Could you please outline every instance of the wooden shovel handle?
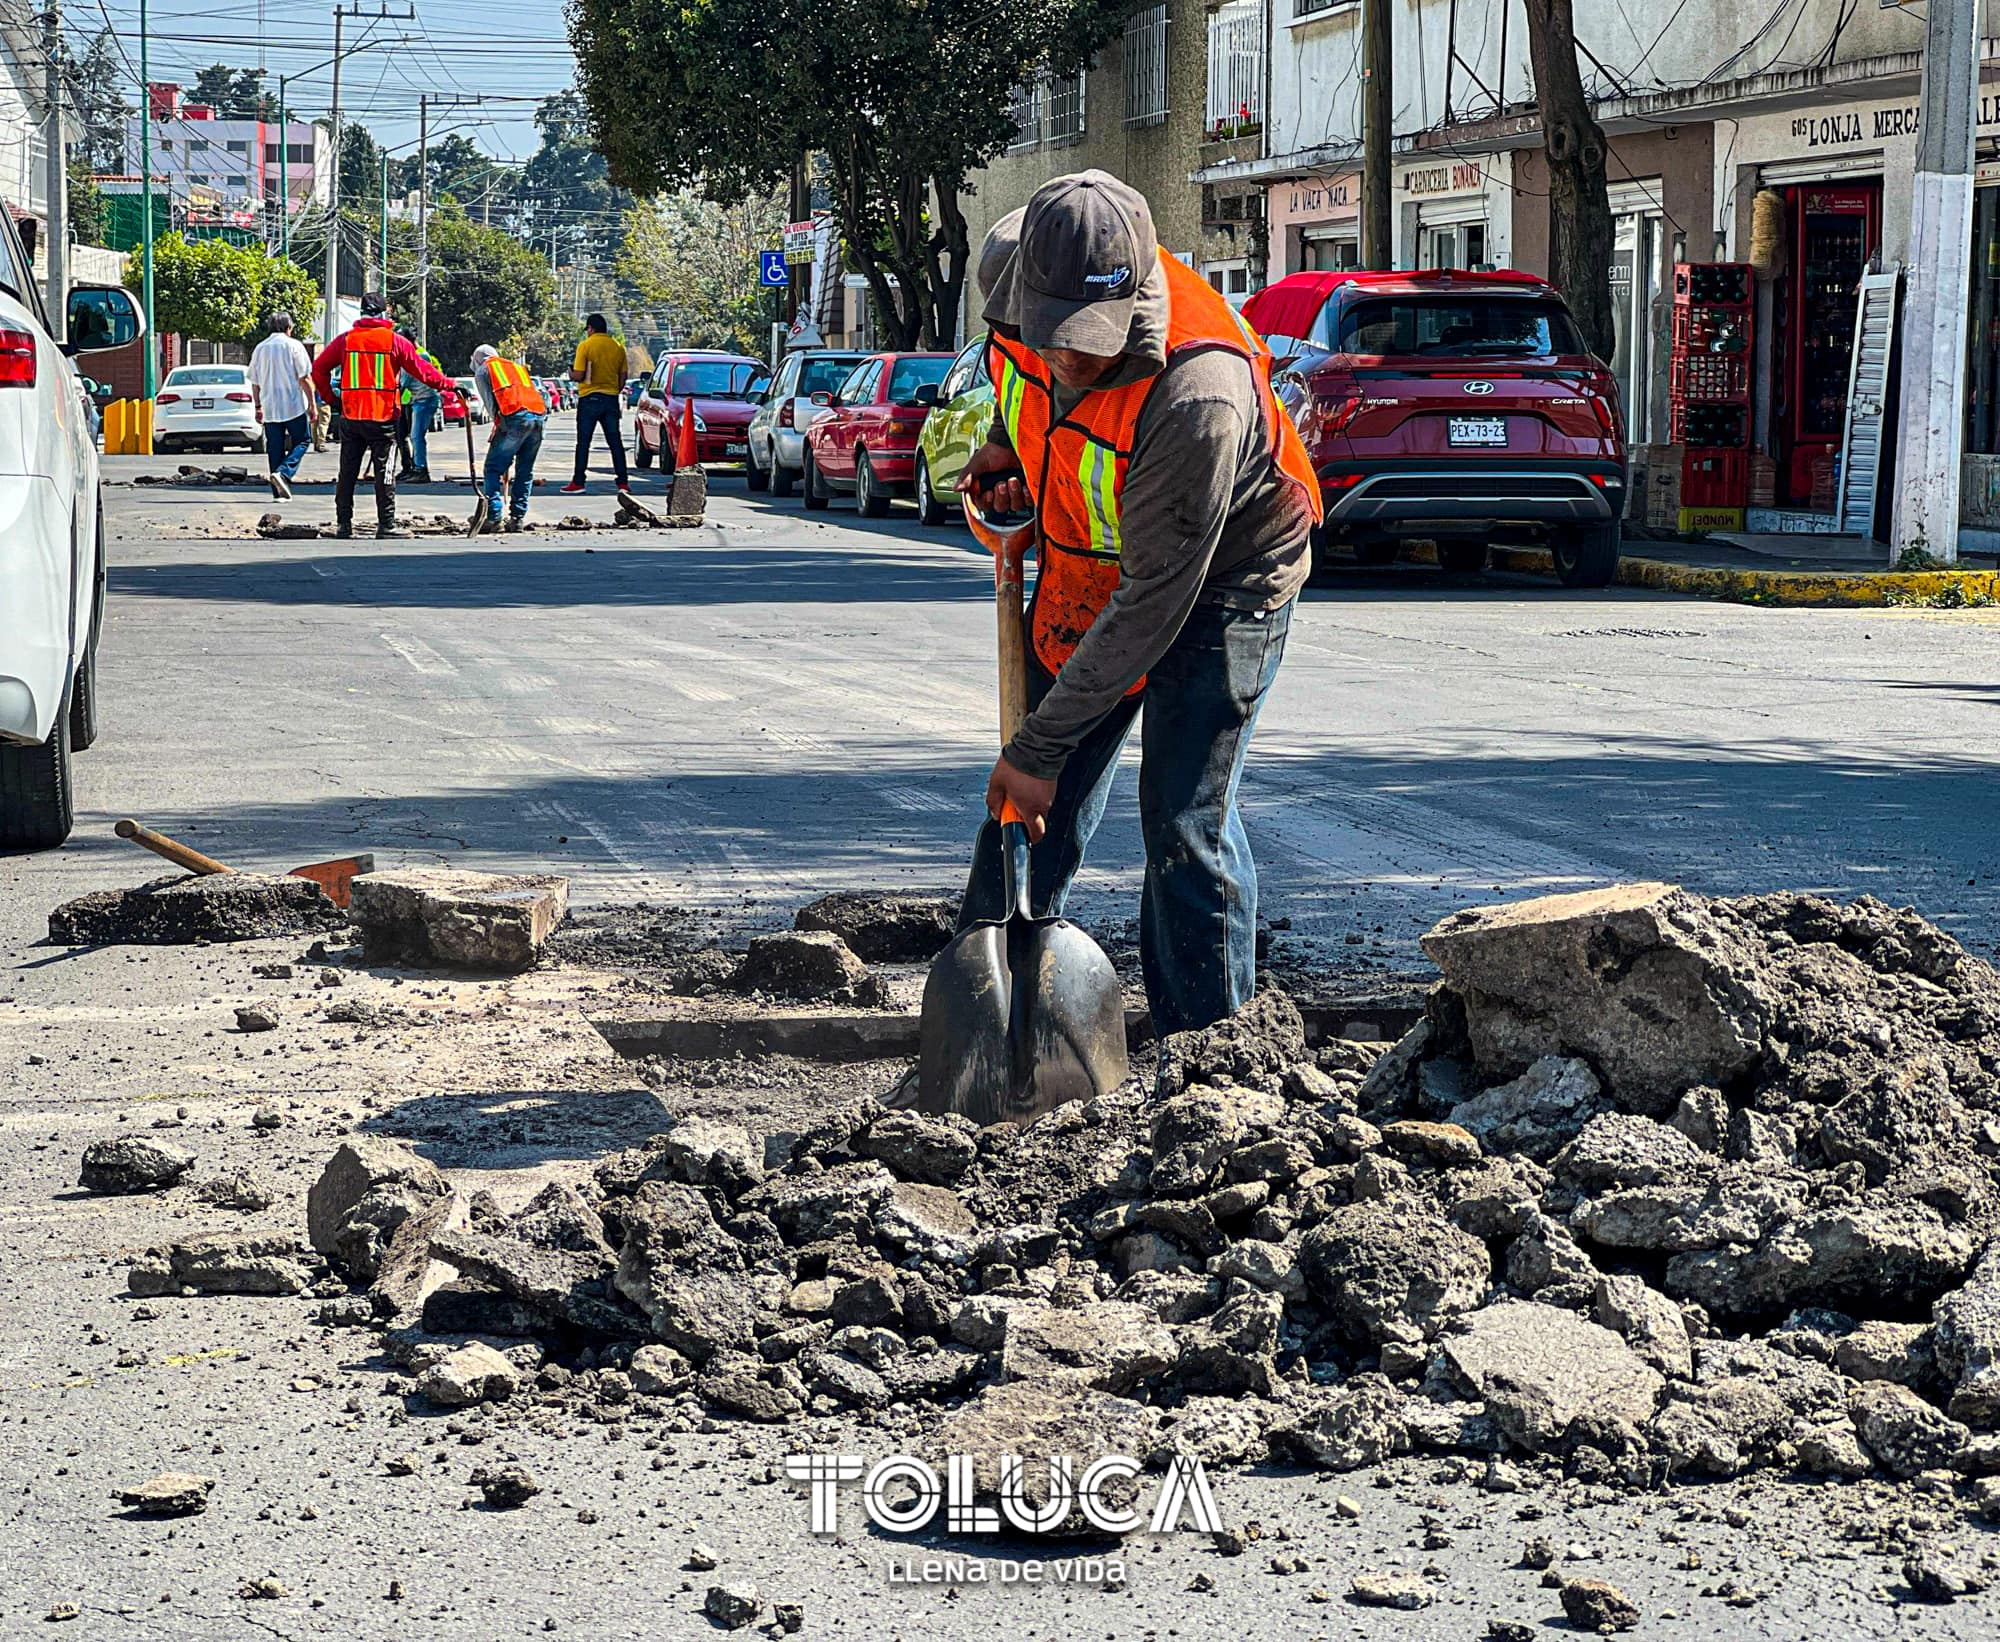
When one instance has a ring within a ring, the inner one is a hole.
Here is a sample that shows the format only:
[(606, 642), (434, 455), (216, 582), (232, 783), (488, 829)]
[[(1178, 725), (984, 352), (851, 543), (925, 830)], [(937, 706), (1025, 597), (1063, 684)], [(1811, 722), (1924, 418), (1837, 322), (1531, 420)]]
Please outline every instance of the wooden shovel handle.
[(1005, 747), (1018, 732), (1027, 714), (1026, 644), (1023, 615), (1024, 558), (1035, 535), (1034, 521), (1004, 527), (987, 518), (969, 495), (964, 498), (965, 513), (976, 538), (994, 554), (1001, 743)]
[(143, 826), (134, 820), (127, 818), (116, 822), (114, 829), (117, 836), (132, 841), (193, 873), (202, 875), (231, 874), (234, 869), (192, 848)]

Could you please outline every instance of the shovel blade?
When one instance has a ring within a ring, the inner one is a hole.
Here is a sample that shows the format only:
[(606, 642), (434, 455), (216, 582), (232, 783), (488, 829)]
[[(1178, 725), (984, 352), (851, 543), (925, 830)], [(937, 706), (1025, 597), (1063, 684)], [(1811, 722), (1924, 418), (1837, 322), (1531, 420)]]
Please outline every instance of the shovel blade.
[(1115, 971), (1101, 949), (1083, 930), (1065, 920), (1016, 918), (1006, 922), (976, 923), (959, 934), (934, 963), (926, 982), (921, 1019), (917, 1111), (962, 1114), (981, 1126), (1003, 1120), (1022, 1124), (1070, 1100), (1094, 1098), (1115, 1088), (1128, 1075), (1122, 995)]

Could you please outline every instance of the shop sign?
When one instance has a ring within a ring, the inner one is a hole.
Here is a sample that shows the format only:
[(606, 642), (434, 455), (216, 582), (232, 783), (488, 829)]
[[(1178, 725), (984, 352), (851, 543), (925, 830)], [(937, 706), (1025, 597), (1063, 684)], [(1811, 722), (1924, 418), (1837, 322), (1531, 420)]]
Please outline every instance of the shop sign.
[(1294, 219), (1323, 216), (1353, 205), (1350, 182), (1344, 180), (1331, 183), (1303, 182), (1291, 185), (1286, 215)]
[(1485, 181), (1483, 167), (1474, 160), (1411, 169), (1403, 174), (1404, 192), (1414, 196), (1428, 196), (1476, 191), (1482, 188)]
[[(1874, 106), (1869, 105), (1801, 114), (1790, 120), (1789, 133), (1809, 150), (1838, 148), (1917, 136), (1920, 125), (1920, 107), (1913, 102)], [(1982, 132), (2000, 130), (2000, 91), (1982, 94), (1979, 103), (1979, 127)]]

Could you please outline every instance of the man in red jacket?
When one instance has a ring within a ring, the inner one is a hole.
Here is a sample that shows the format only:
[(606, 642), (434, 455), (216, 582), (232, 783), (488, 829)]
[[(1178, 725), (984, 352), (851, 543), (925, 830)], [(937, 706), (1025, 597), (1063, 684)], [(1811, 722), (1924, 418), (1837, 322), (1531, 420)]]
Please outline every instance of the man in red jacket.
[(336, 517), (339, 536), (353, 535), (354, 492), (364, 458), (374, 457), (379, 539), (397, 539), (408, 535), (396, 527), (393, 467), (394, 437), (400, 405), (400, 374), (406, 372), (441, 392), (449, 382), (407, 338), (397, 333), (382, 295), (370, 292), (361, 299), (361, 316), (353, 326), (322, 349), (313, 367), (314, 382), (323, 400), (331, 399), (338, 372), (340, 413), (340, 449), (336, 495)]

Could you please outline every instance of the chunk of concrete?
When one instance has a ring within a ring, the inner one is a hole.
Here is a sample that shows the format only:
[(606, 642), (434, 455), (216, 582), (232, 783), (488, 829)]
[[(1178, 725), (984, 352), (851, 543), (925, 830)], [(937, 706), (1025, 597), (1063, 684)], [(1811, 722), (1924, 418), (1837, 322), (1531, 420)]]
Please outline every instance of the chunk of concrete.
[(1724, 1086), (1758, 1061), (1764, 1037), (1755, 962), (1694, 897), (1669, 884), (1637, 883), (1463, 911), (1440, 922), (1420, 943), (1464, 1005), (1468, 1036), (1479, 1068), (1489, 1076), (1516, 1077), (1546, 1055), (1583, 1058), (1599, 1071), (1611, 1101), (1626, 1110), (1664, 1116), (1694, 1084)]
[(1551, 1451), (1585, 1440), (1613, 1450), (1635, 1444), (1657, 1408), (1665, 1381), (1616, 1334), (1575, 1314), (1530, 1302), (1504, 1301), (1462, 1318), (1456, 1330), (1439, 1343), (1442, 1362), (1467, 1395), (1482, 1398), (1508, 1438), (1530, 1452)]
[(951, 941), (960, 905), (955, 898), (864, 892), (833, 892), (810, 903), (796, 912), (793, 926), (800, 931), (826, 931), (837, 935), (865, 963), (928, 963)]
[(725, 983), (733, 990), (801, 1001), (872, 1005), (880, 1001), (880, 985), (864, 963), (838, 936), (828, 931), (792, 931), (752, 938), (742, 961)]
[(441, 1407), (460, 1407), (488, 1401), (503, 1401), (512, 1397), (519, 1388), (519, 1373), (507, 1358), (485, 1342), (474, 1341), (450, 1353), (427, 1369), (418, 1379), (417, 1390), (429, 1401)]
[(567, 913), (569, 880), (555, 875), (501, 875), (432, 868), (414, 868), (364, 874), (353, 879), (350, 917), (360, 929), (370, 960), (507, 972), (533, 968), (544, 943)]
[(1494, 1086), (1450, 1109), (1447, 1119), (1475, 1135), (1489, 1152), (1546, 1160), (1573, 1137), (1604, 1106), (1601, 1087), (1595, 1074), (1580, 1060), (1550, 1054), (1535, 1061), (1517, 1077)]
[(419, 1213), (434, 1221), (425, 1231), (440, 1229), (445, 1222), (434, 1214), (438, 1204), (450, 1201), (453, 1189), (440, 1171), (402, 1142), (378, 1136), (357, 1135), (343, 1142), (326, 1164), (307, 1197), (307, 1232), (312, 1247), (337, 1265), (355, 1283), (373, 1283), (387, 1247), (403, 1223)]
[(145, 1136), (129, 1136), (94, 1142), (84, 1150), (78, 1182), (86, 1192), (102, 1195), (131, 1194), (162, 1190), (176, 1185), (191, 1171), (196, 1160), (191, 1153)]
[(50, 940), (61, 945), (163, 944), (168, 945), (251, 940), (318, 932), (341, 927), (347, 920), (316, 882), (288, 875), (233, 873), (191, 876), (169, 875), (131, 889), (94, 891), (58, 906), (49, 917)]
[(1985, 1430), (2000, 1427), (2000, 1243), (1989, 1248), (1965, 1284), (1940, 1298), (1934, 1308), (1936, 1362), (1951, 1386), (1951, 1409), (1953, 1416)]
[(1113, 1300), (1073, 1309), (1029, 1303), (1013, 1309), (1007, 1314), (1001, 1357), (1002, 1379), (1043, 1383), (1068, 1379), (1100, 1391), (1124, 1393), (1169, 1368), (1180, 1349), (1172, 1331), (1143, 1306)]
[(1305, 1239), (1300, 1256), (1311, 1289), (1346, 1335), (1372, 1346), (1391, 1341), (1414, 1343), (1433, 1336), (1449, 1318), (1472, 1309), (1483, 1299), (1492, 1269), (1486, 1246), (1419, 1203), (1370, 1201), (1336, 1207)]
[(1945, 1415), (1910, 1388), (1884, 1380), (1856, 1386), (1849, 1399), (1849, 1411), (1863, 1444), (1885, 1470), (1903, 1479), (1924, 1472), (1949, 1466), (1971, 1436), (1966, 1426)]

